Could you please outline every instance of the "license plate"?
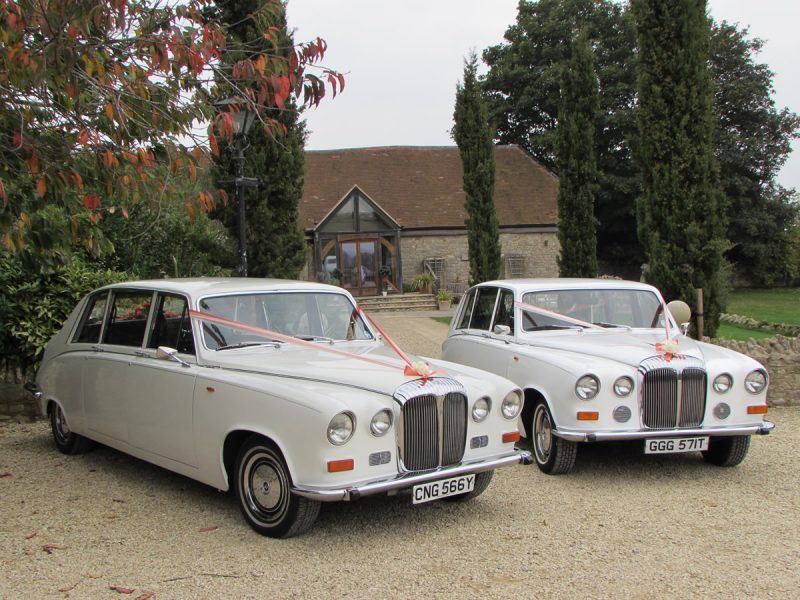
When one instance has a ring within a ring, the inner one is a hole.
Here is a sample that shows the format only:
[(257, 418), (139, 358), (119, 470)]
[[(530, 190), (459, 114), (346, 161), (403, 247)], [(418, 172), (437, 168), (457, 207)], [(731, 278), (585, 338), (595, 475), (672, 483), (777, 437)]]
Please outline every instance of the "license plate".
[(708, 450), (709, 436), (703, 437), (673, 438), (665, 438), (649, 439), (645, 440), (645, 454), (677, 453)]
[(418, 485), (412, 488), (413, 494), (413, 504), (418, 504), (469, 492), (474, 489), (475, 479), (475, 474), (470, 474)]

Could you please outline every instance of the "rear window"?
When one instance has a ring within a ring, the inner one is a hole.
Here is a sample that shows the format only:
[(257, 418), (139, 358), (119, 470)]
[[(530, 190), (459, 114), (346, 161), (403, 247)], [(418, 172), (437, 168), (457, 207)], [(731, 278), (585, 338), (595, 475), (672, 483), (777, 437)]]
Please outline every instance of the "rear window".
[(72, 342), (79, 343), (98, 343), (99, 341), (108, 298), (108, 292), (103, 292), (94, 295), (89, 299), (79, 327)]

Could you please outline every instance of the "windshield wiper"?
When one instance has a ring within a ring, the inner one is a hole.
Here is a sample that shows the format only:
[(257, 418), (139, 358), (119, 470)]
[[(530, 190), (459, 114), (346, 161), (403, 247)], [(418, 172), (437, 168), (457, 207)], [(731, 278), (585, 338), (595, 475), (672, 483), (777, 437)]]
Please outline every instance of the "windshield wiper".
[(258, 342), (260, 341), (241, 342), (234, 344), (225, 345), (217, 348), (216, 351), (222, 350), (235, 349), (240, 348), (260, 346), (272, 346), (276, 348), (280, 348), (283, 342), (275, 340), (268, 341)]
[(333, 345), (336, 341), (332, 338), (324, 336), (310, 335), (294, 335), (293, 337), (304, 341), (323, 342)]
[(585, 327), (578, 325), (552, 325), (546, 325), (536, 326), (530, 329), (526, 329), (526, 331), (534, 331), (557, 330), (581, 330)]
[(630, 330), (633, 328), (628, 325), (624, 325), (611, 323), (601, 322), (594, 322), (593, 325), (602, 327), (607, 328), (624, 328)]

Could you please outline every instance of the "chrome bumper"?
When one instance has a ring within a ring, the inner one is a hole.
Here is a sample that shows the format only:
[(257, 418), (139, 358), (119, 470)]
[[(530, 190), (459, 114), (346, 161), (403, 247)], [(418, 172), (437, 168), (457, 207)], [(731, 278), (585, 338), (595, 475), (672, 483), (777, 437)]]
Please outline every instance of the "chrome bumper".
[(581, 442), (597, 442), (619, 440), (629, 440), (668, 437), (713, 436), (728, 436), (751, 435), (755, 434), (766, 435), (774, 428), (774, 423), (764, 421), (758, 424), (727, 427), (709, 427), (670, 429), (666, 430), (660, 429), (654, 430), (650, 429), (634, 431), (609, 431), (587, 432), (564, 429), (553, 430), (553, 435), (570, 441)]
[(485, 460), (480, 460), (426, 472), (400, 475), (392, 479), (376, 481), (347, 487), (329, 488), (306, 486), (297, 486), (292, 489), (294, 494), (315, 500), (327, 502), (356, 500), (361, 497), (408, 488), (421, 483), (439, 480), (466, 474), (478, 473), (516, 464), (531, 464), (532, 460), (530, 452), (517, 450), (512, 454)]

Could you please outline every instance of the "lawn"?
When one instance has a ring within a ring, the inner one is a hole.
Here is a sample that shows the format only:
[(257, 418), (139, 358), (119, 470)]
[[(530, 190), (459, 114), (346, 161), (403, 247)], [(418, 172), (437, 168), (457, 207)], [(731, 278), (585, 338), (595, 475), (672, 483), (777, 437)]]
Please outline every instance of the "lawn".
[(800, 325), (800, 288), (777, 288), (775, 289), (740, 289), (732, 291), (729, 296), (725, 312), (750, 317), (757, 320), (773, 323), (780, 323)]

